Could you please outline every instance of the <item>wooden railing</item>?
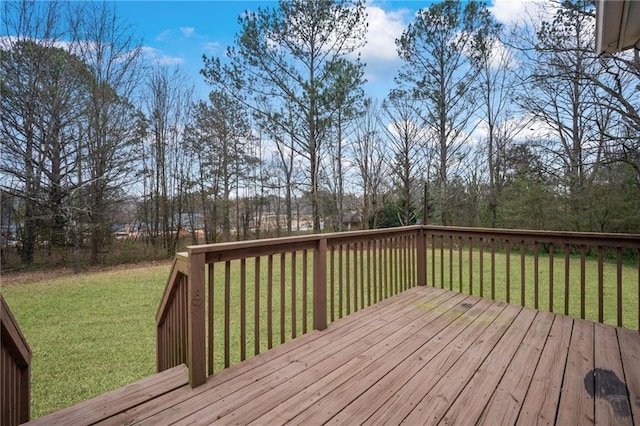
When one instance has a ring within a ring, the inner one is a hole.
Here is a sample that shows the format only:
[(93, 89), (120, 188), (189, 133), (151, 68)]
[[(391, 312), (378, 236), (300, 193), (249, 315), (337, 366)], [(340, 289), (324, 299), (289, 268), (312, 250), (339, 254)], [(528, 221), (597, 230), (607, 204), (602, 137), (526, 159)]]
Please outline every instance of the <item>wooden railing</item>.
[(428, 275), (431, 285), (508, 302), (604, 323), (640, 329), (640, 234), (609, 234), (440, 227), (426, 227)]
[(156, 320), (157, 327), (156, 332), (156, 354), (157, 370), (162, 371), (187, 362), (187, 340), (188, 306), (187, 302), (188, 284), (188, 260), (185, 254), (178, 254), (174, 260), (171, 271), (159, 309)]
[(187, 247), (189, 252), (176, 257), (157, 316), (157, 366), (159, 372), (185, 362), (189, 367), (191, 384), (195, 387), (216, 371), (315, 329), (322, 330), (331, 322), (415, 285), (421, 281), (417, 278), (420, 226), (372, 231), (312, 235)]
[(1, 386), (0, 407), (0, 424), (9, 426), (27, 422), (30, 416), (30, 374), (32, 352), (26, 340), (2, 295), (0, 295), (0, 324), (1, 328), (0, 343), (0, 382)]
[(580, 317), (640, 329), (640, 235), (550, 232), (427, 226), (412, 226), (400, 228), (327, 234), (194, 246), (176, 257), (157, 317), (157, 355), (159, 372), (185, 362), (189, 368), (191, 386), (197, 386), (205, 382), (208, 375), (314, 329), (323, 330), (331, 322), (416, 285), (430, 285)]

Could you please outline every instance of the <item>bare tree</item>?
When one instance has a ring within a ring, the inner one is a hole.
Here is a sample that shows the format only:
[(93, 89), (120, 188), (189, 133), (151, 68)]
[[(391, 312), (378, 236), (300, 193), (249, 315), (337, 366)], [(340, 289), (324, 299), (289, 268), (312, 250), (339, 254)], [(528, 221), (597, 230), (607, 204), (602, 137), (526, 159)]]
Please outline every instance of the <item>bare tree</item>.
[(600, 90), (601, 94), (596, 100), (600, 108), (608, 110), (615, 119), (609, 122), (607, 126), (600, 126), (599, 130), (602, 136), (606, 138), (610, 157), (628, 164), (632, 167), (639, 179), (640, 177), (640, 67), (640, 55), (638, 49), (633, 52), (623, 52), (612, 55), (600, 55), (599, 60), (603, 72), (584, 75), (588, 80)]
[(518, 99), (522, 108), (529, 112), (549, 129), (544, 141), (538, 145), (547, 160), (547, 171), (556, 177), (567, 195), (562, 198), (568, 203), (567, 227), (580, 230), (589, 225), (582, 223), (586, 206), (587, 194), (600, 161), (604, 141), (599, 137), (598, 118), (602, 120), (596, 100), (598, 95), (593, 86), (585, 76), (598, 74), (601, 70), (599, 62), (593, 50), (593, 40), (595, 19), (584, 11), (591, 6), (591, 2), (584, 0), (563, 2), (551, 20), (543, 20), (536, 29), (535, 39), (528, 40), (523, 37), (523, 50), (527, 55), (524, 70), (529, 71)]
[(425, 148), (427, 144), (427, 130), (420, 125), (421, 119), (416, 110), (415, 101), (407, 92), (396, 90), (391, 92), (387, 99), (382, 103), (382, 109), (385, 120), (389, 123), (386, 128), (386, 132), (392, 157), (387, 159), (389, 169), (394, 177), (394, 185), (397, 189), (402, 208), (402, 216), (399, 221), (404, 225), (414, 224), (416, 220), (414, 213), (416, 205), (416, 185), (422, 176), (421, 172), (429, 167)]
[(183, 202), (185, 195), (185, 175), (188, 170), (185, 164), (185, 149), (182, 138), (190, 116), (190, 108), (192, 104), (192, 89), (179, 68), (171, 70), (165, 67), (158, 67), (149, 75), (146, 102), (149, 140), (146, 144), (145, 162), (152, 180), (149, 184), (150, 219), (152, 242), (156, 243), (160, 235), (164, 249), (170, 254), (174, 254), (180, 229), (182, 225)]
[(24, 218), (21, 235), (22, 244), (21, 261), (30, 264), (33, 260), (36, 238), (43, 232), (50, 251), (66, 242), (66, 225), (70, 219), (68, 205), (74, 186), (79, 184), (74, 178), (79, 152), (77, 148), (86, 90), (90, 82), (85, 65), (78, 58), (61, 48), (64, 24), (60, 4), (54, 3), (22, 2), (3, 2), (2, 26), (4, 34), (17, 34), (3, 39), (0, 70), (2, 118), (0, 132), (2, 136), (2, 158), (0, 172), (3, 176), (3, 190), (21, 199), (24, 207)]
[(389, 175), (389, 169), (385, 157), (386, 151), (382, 140), (384, 136), (380, 127), (381, 114), (379, 105), (374, 101), (366, 101), (366, 110), (364, 115), (358, 119), (352, 147), (353, 159), (356, 166), (357, 181), (362, 193), (362, 202), (361, 213), (364, 229), (369, 228), (370, 221), (373, 228), (377, 228), (377, 213), (381, 206), (380, 198), (385, 184), (385, 177)]
[(83, 148), (85, 163), (83, 170), (88, 186), (85, 197), (91, 237), (91, 261), (97, 264), (100, 260), (101, 254), (108, 250), (111, 234), (108, 215), (111, 205), (122, 198), (123, 189), (131, 182), (133, 155), (132, 148), (139, 137), (137, 126), (131, 125), (140, 118), (130, 101), (142, 75), (140, 67), (141, 46), (133, 37), (133, 30), (120, 21), (113, 6), (106, 3), (86, 2), (71, 15), (72, 52), (80, 57), (87, 65), (92, 78), (86, 110), (88, 116)]
[(496, 214), (503, 170), (503, 157), (506, 149), (506, 145), (512, 141), (513, 133), (516, 128), (510, 124), (514, 109), (512, 102), (516, 94), (514, 74), (511, 69), (516, 63), (515, 56), (507, 46), (500, 41), (500, 27), (493, 26), (487, 29), (487, 33), (478, 39), (478, 44), (476, 48), (476, 55), (472, 57), (472, 65), (478, 74), (476, 83), (479, 87), (479, 101), (481, 105), (479, 112), (483, 124), (486, 130), (486, 155), (489, 178), (487, 198), (487, 221), (489, 226), (495, 227), (497, 222)]

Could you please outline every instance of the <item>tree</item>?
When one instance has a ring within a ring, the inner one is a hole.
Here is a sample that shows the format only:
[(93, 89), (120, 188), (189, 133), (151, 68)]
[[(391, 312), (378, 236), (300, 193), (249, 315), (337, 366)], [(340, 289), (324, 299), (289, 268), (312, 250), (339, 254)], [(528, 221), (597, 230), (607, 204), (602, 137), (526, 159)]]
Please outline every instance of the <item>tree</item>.
[(394, 185), (397, 189), (401, 215), (399, 219), (404, 226), (415, 223), (416, 219), (414, 215), (416, 202), (416, 186), (422, 177), (420, 172), (426, 170), (430, 165), (426, 154), (427, 130), (419, 124), (421, 120), (416, 111), (414, 101), (406, 91), (394, 90), (382, 104), (383, 114), (389, 123), (386, 130), (390, 150), (392, 155), (387, 159), (389, 168), (394, 178)]
[(191, 97), (192, 90), (178, 68), (171, 72), (165, 67), (158, 67), (148, 77), (146, 96), (147, 130), (151, 139), (148, 144), (143, 143), (146, 175), (152, 178), (148, 185), (149, 189), (148, 197), (151, 210), (147, 221), (151, 226), (151, 238), (153, 243), (157, 244), (158, 237), (162, 236), (163, 246), (171, 256), (174, 252), (181, 223), (174, 223), (182, 218), (182, 201), (185, 195), (183, 191), (186, 171), (184, 147), (180, 140), (190, 117)]
[[(281, 188), (281, 183), (276, 185), (278, 190), (284, 189), (285, 205), (285, 217), (286, 235), (290, 235), (292, 231), (293, 207), (293, 192), (300, 174), (295, 171), (303, 168), (296, 161), (295, 143), (296, 139), (296, 131), (299, 127), (298, 117), (293, 113), (293, 108), (289, 103), (288, 107), (282, 108), (281, 113), (256, 113), (255, 115), (258, 126), (261, 128), (275, 145), (277, 152), (276, 159), (276, 163), (284, 179), (284, 188)], [(269, 106), (264, 104), (263, 109), (267, 111)]]
[[(247, 166), (251, 160), (246, 149), (247, 143), (253, 139), (247, 112), (244, 106), (225, 92), (219, 91), (212, 91), (209, 95), (209, 105), (201, 101), (197, 106), (194, 124), (190, 131), (191, 148), (194, 156), (198, 157), (198, 174), (200, 178), (200, 190), (203, 195), (203, 208), (206, 212), (206, 194), (211, 194), (215, 199), (220, 201), (220, 211), (222, 222), (222, 237), (225, 242), (231, 240), (231, 196), (234, 189), (238, 188), (239, 182), (247, 173)], [(212, 224), (214, 233), (217, 223), (217, 207), (214, 207), (213, 216), (210, 220), (205, 219), (205, 224)]]
[(513, 109), (512, 101), (516, 93), (515, 88), (514, 74), (510, 69), (516, 64), (514, 55), (509, 48), (504, 45), (500, 39), (502, 28), (496, 24), (487, 28), (479, 30), (476, 45), (476, 54), (472, 56), (472, 66), (478, 72), (477, 81), (480, 107), (479, 112), (486, 131), (486, 154), (489, 183), (486, 197), (487, 209), (487, 222), (489, 226), (496, 227), (497, 200), (502, 186), (502, 173), (504, 153), (519, 127), (511, 125)]
[(599, 57), (603, 72), (586, 75), (590, 82), (598, 87), (604, 94), (597, 99), (599, 107), (610, 111), (613, 118), (606, 126), (600, 126), (599, 130), (602, 136), (608, 140), (608, 152), (618, 161), (624, 162), (631, 166), (639, 178), (640, 175), (640, 62), (637, 50), (635, 60), (630, 58), (628, 53), (619, 53), (612, 56)]
[(385, 155), (385, 148), (383, 144), (380, 126), (381, 114), (379, 105), (374, 100), (367, 100), (365, 113), (358, 119), (352, 149), (354, 162), (356, 166), (357, 184), (362, 192), (362, 206), (361, 210), (363, 226), (368, 228), (370, 221), (373, 228), (377, 228), (377, 213), (383, 207), (380, 200), (385, 182), (385, 176), (390, 175)]
[(505, 153), (503, 158), (506, 176), (504, 187), (498, 200), (497, 218), (499, 226), (507, 228), (536, 229), (559, 229), (557, 203), (554, 192), (554, 183), (545, 171), (544, 160), (533, 150), (531, 140), (526, 143), (510, 146)]
[(85, 94), (91, 80), (86, 67), (79, 58), (57, 46), (62, 26), (59, 4), (55, 3), (5, 2), (2, 23), (5, 34), (17, 34), (7, 39), (2, 47), (0, 73), (2, 118), (0, 131), (3, 150), (0, 172), (3, 176), (3, 189), (22, 200), (23, 214), (21, 259), (23, 263), (32, 263), (36, 240), (41, 233), (48, 242), (49, 251), (55, 246), (64, 245), (67, 239), (67, 223), (73, 219), (72, 200), (80, 183), (76, 178), (80, 156), (79, 146), (82, 129)]
[(521, 94), (518, 99), (522, 107), (550, 129), (543, 144), (538, 144), (547, 158), (547, 170), (556, 176), (566, 195), (563, 200), (567, 205), (567, 229), (588, 230), (588, 225), (584, 222), (587, 196), (601, 158), (604, 142), (597, 129), (610, 120), (595, 101), (599, 94), (585, 76), (598, 74), (601, 70), (592, 46), (595, 20), (584, 11), (591, 7), (591, 2), (584, 0), (563, 2), (550, 21), (542, 21), (536, 32), (536, 39), (529, 41), (534, 56), (527, 61), (531, 67)]
[(331, 121), (331, 130), (329, 134), (328, 157), (331, 167), (323, 169), (332, 171), (331, 185), (335, 194), (337, 214), (337, 230), (342, 232), (345, 212), (344, 200), (345, 196), (345, 176), (348, 170), (345, 170), (346, 156), (353, 129), (351, 127), (363, 111), (364, 92), (361, 87), (363, 83), (363, 69), (345, 60), (339, 60), (334, 63), (336, 80), (331, 85), (329, 96), (335, 104), (335, 112)]
[(219, 178), (218, 174), (210, 172), (215, 159), (214, 154), (211, 149), (212, 128), (211, 117), (208, 106), (203, 102), (199, 102), (193, 109), (193, 122), (185, 129), (185, 137), (188, 155), (195, 159), (194, 181), (191, 187), (196, 188), (199, 198), (203, 215), (203, 222), (205, 243), (217, 242), (217, 209), (216, 202), (219, 192)]
[[(265, 154), (265, 148), (262, 133), (252, 140), (246, 150), (248, 160), (247, 185), (247, 207), (245, 210), (247, 214), (252, 214), (253, 218), (253, 237), (260, 240), (262, 232), (263, 221), (268, 204), (267, 200), (268, 170), (266, 162), (264, 158)], [(244, 222), (248, 224), (249, 220), (248, 216)], [(248, 238), (248, 234), (243, 238)]]
[(640, 216), (638, 212), (640, 208), (640, 180), (632, 166), (624, 162), (616, 161), (612, 162), (606, 162), (600, 167), (592, 185), (589, 198), (589, 208), (587, 212), (591, 230), (598, 232), (636, 233), (640, 227)]
[(446, 0), (418, 12), (415, 19), (396, 42), (401, 59), (405, 62), (396, 80), (401, 87), (406, 87), (412, 95), (421, 101), (421, 114), (424, 122), (432, 131), (436, 141), (435, 154), (438, 161), (437, 178), (442, 223), (448, 226), (451, 222), (447, 185), (450, 173), (450, 164), (458, 163), (470, 133), (469, 125), (476, 109), (474, 85), (478, 74), (469, 61), (486, 45), (483, 40), (497, 26), (485, 4), (477, 1), (462, 2), (457, 0)]
[[(309, 182), (314, 223), (314, 231), (320, 231), (320, 213), (318, 192), (320, 158), (328, 127), (338, 107), (331, 95), (334, 91), (331, 86), (336, 80), (336, 73), (342, 70), (335, 65), (362, 45), (365, 31), (364, 12), (365, 6), (363, 1), (297, 0), (280, 2), (278, 8), (259, 9), (255, 12), (246, 13), (238, 19), (242, 29), (236, 37), (236, 47), (228, 50), (230, 65), (222, 66), (219, 59), (205, 57), (205, 67), (203, 73), (210, 83), (223, 85), (230, 94), (246, 96), (240, 98), (249, 105), (259, 114), (266, 114), (285, 133), (290, 121), (278, 122), (277, 117), (288, 117), (278, 113), (287, 105), (301, 126), (295, 134), (296, 152), (304, 157), (309, 165)], [(362, 66), (357, 59), (354, 63), (357, 68)], [(257, 107), (268, 106), (265, 110)]]
[(65, 225), (68, 219), (65, 206), (71, 189), (77, 154), (77, 132), (73, 125), (81, 109), (75, 106), (82, 103), (81, 92), (82, 64), (62, 49), (39, 44), (33, 41), (15, 42), (8, 51), (2, 51), (2, 112), (3, 157), (0, 169), (7, 177), (5, 189), (21, 198), (25, 207), (23, 235), (23, 262), (30, 263), (33, 258), (33, 247), (37, 234), (42, 233), (49, 243), (48, 248), (64, 245), (66, 237)]
[(132, 164), (135, 157), (132, 149), (140, 138), (138, 131), (139, 126), (133, 125), (140, 117), (130, 101), (142, 75), (140, 67), (141, 47), (133, 38), (133, 30), (119, 21), (114, 9), (106, 3), (86, 2), (73, 13), (71, 27), (73, 50), (86, 64), (93, 79), (88, 93), (89, 100), (85, 105), (87, 121), (83, 136), (85, 142), (82, 154), (86, 160), (82, 173), (87, 186), (85, 202), (88, 213), (91, 239), (91, 259), (93, 263), (99, 263), (101, 254), (107, 250), (111, 237), (109, 222), (109, 210), (112, 204), (120, 199), (124, 187), (131, 182)]

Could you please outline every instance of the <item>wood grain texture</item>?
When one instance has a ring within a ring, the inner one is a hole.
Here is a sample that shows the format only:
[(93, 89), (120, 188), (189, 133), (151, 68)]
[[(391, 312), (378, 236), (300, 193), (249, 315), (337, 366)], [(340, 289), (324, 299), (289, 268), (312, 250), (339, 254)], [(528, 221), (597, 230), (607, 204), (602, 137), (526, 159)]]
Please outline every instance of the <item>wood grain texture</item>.
[(558, 410), (557, 420), (558, 424), (593, 424), (595, 419), (593, 393), (588, 391), (594, 387), (593, 379), (594, 359), (593, 355), (594, 337), (594, 323), (583, 320), (575, 320), (571, 338)]
[[(205, 384), (193, 389), (188, 387), (184, 370), (172, 378), (153, 376), (144, 382), (105, 395), (40, 420), (42, 424), (92, 424), (257, 424), (428, 424), (443, 423), (466, 424), (589, 424), (597, 420), (611, 424), (640, 424), (640, 336), (637, 332), (511, 305), (431, 287), (417, 286), (331, 323), (322, 331), (315, 330), (208, 377)], [(615, 391), (626, 386), (629, 414), (617, 407)], [(623, 384), (604, 392), (614, 375)]]
[(175, 390), (183, 388), (188, 385), (187, 367), (180, 365), (123, 387), (44, 417), (34, 420), (28, 424), (33, 425), (87, 425), (102, 421), (134, 407)]
[(594, 383), (593, 396), (595, 400), (595, 419), (597, 424), (632, 425), (631, 412), (627, 388), (624, 382), (624, 376), (616, 329), (599, 324), (594, 324), (594, 364), (593, 377)]

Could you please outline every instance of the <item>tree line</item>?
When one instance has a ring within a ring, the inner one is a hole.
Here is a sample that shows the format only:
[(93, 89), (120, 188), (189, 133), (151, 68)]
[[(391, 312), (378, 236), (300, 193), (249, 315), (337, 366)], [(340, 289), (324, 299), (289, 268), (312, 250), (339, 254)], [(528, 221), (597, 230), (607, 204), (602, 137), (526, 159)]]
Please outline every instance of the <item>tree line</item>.
[(99, 263), (113, 243), (115, 226), (127, 224), (143, 236), (144, 243), (173, 254), (185, 236), (191, 244), (285, 235), (298, 231), (344, 230), (352, 222), (365, 229), (427, 222), (431, 224), (634, 233), (640, 229), (639, 63), (637, 51), (603, 56), (594, 53), (595, 12), (590, 0), (548, 1), (519, 24), (507, 28), (496, 21), (485, 2), (445, 0), (418, 11), (395, 44), (402, 63), (391, 92), (383, 99), (372, 98), (365, 90), (366, 65), (359, 55), (368, 31), (364, 0), (295, 0), (244, 13), (238, 18), (239, 30), (223, 56), (203, 56), (201, 75), (211, 88), (208, 99), (196, 100), (192, 83), (179, 69), (145, 63), (134, 29), (120, 21), (114, 4), (94, 2), (76, 3), (20, 1), (3, 3), (1, 56), (2, 222), (5, 241), (14, 229), (22, 264), (32, 263), (38, 248), (72, 247), (76, 254), (88, 248), (91, 263)]

